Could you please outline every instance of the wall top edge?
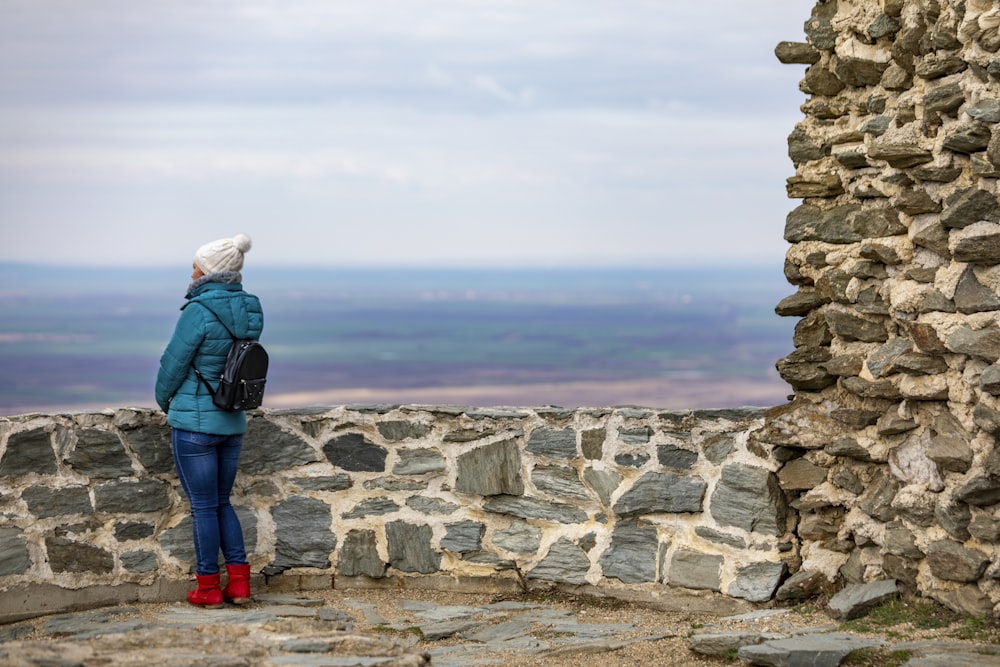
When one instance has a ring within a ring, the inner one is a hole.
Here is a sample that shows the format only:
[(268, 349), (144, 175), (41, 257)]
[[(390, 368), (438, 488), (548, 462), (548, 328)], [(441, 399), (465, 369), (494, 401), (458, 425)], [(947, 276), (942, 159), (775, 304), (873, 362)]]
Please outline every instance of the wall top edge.
[[(534, 416), (556, 418), (579, 414), (595, 417), (618, 416), (629, 418), (666, 417), (691, 417), (703, 419), (732, 419), (739, 420), (763, 417), (770, 407), (747, 406), (691, 409), (663, 409), (641, 406), (572, 407), (550, 406), (491, 406), (487, 407), (452, 405), (397, 404), (348, 404), (274, 409), (260, 409), (249, 412), (249, 416), (307, 417), (316, 418), (349, 413), (374, 414), (406, 413), (413, 414), (421, 413), (449, 417), (519, 419)], [(90, 417), (117, 417), (126, 415), (158, 417), (165, 422), (165, 415), (156, 408), (124, 406), (99, 410), (36, 412), (0, 416), (0, 423), (20, 423), (44, 418), (83, 419)]]

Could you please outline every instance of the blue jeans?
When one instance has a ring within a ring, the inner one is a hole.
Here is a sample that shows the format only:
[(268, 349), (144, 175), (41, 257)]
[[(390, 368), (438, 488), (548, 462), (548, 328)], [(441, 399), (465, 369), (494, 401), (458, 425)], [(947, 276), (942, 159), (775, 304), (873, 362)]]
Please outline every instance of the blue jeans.
[(236, 476), (243, 435), (215, 435), (172, 429), (172, 451), (181, 484), (188, 497), (192, 516), (194, 544), (197, 562), (196, 571), (199, 576), (219, 573), (218, 555), (221, 548), (225, 564), (247, 564), (246, 555), (241, 525), (229, 498)]

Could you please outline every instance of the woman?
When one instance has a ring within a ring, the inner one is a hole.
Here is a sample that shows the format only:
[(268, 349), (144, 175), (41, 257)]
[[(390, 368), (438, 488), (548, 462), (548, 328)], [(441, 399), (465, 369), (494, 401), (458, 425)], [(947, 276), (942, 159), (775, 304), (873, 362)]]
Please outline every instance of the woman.
[[(239, 604), (250, 601), (250, 573), (241, 526), (230, 500), (246, 425), (246, 413), (221, 410), (213, 404), (212, 396), (196, 374), (196, 369), (206, 378), (219, 378), (234, 337), (258, 339), (262, 331), (263, 315), (259, 299), (243, 290), (241, 272), (245, 253), (251, 248), (251, 239), (240, 233), (233, 238), (217, 240), (200, 247), (195, 254), (190, 286), (172, 337), (161, 357), (154, 396), (172, 428), (172, 450), (181, 484), (190, 501), (196, 559), (196, 589), (188, 593), (188, 602), (211, 609), (221, 607), (224, 600)], [(218, 559), (221, 550), (229, 578), (225, 589), (220, 589), (220, 571)]]

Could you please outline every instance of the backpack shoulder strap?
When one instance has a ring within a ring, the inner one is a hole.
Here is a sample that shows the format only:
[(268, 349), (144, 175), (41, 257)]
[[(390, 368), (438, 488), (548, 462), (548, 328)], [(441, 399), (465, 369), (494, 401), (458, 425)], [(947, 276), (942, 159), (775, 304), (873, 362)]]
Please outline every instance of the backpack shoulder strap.
[(201, 381), (208, 390), (210, 394), (214, 394), (217, 390), (211, 386), (211, 385), (208, 381), (198, 369), (194, 366), (194, 371), (199, 380)]
[[(197, 301), (192, 301), (187, 304), (194, 303), (200, 306), (209, 312), (226, 330), (233, 339), (234, 341), (238, 339), (232, 331), (213, 310), (203, 303)], [(208, 390), (210, 395), (214, 395), (217, 389), (213, 388), (197, 367), (192, 366), (193, 369), (196, 375)]]
[(224, 328), (234, 340), (239, 339), (233, 332), (218, 315), (217, 313), (210, 308), (205, 304), (199, 301), (193, 301), (190, 303), (194, 303), (200, 306), (209, 312)]

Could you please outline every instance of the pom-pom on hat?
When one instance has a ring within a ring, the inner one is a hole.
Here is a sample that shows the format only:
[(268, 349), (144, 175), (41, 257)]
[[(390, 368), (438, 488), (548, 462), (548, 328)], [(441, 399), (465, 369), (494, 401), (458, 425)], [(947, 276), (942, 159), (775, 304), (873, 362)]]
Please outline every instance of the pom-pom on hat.
[(231, 238), (220, 239), (201, 246), (195, 253), (194, 263), (206, 275), (214, 273), (231, 271), (236, 273), (242, 269), (244, 261), (244, 255), (251, 247), (251, 240), (246, 234), (238, 234)]

